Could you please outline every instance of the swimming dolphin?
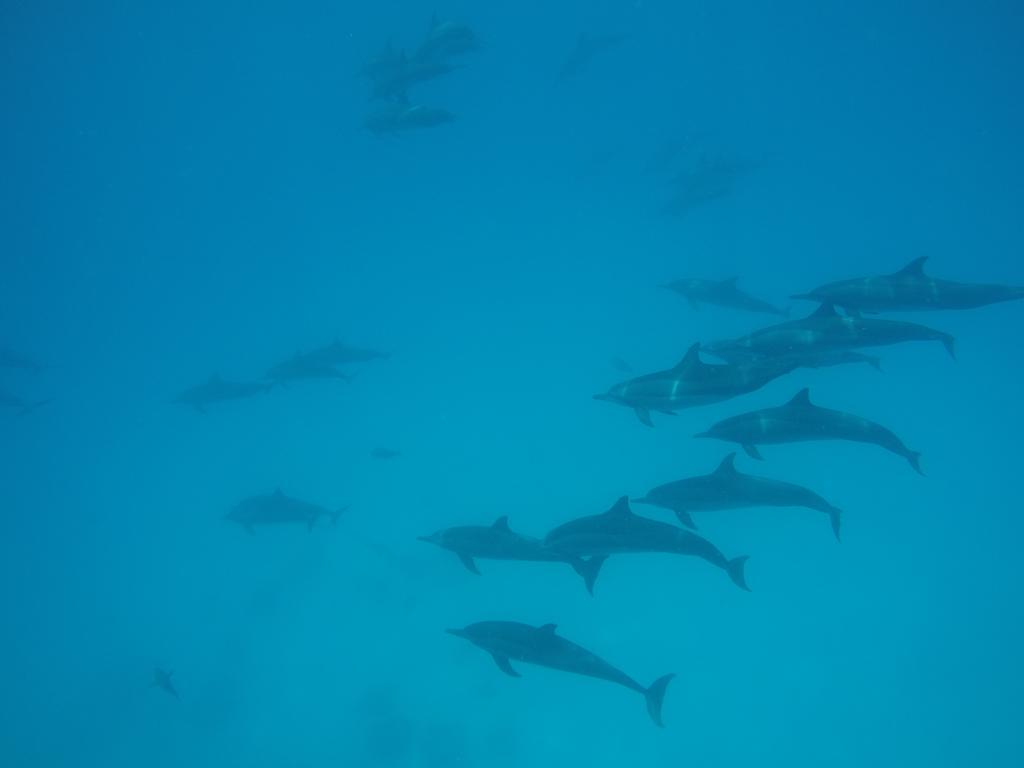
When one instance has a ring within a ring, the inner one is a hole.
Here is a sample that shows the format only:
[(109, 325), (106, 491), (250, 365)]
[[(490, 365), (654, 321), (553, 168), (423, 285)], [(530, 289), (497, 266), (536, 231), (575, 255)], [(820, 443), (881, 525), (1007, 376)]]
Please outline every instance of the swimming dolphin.
[(680, 409), (720, 402), (758, 389), (770, 381), (796, 368), (789, 361), (757, 360), (750, 363), (714, 365), (703, 362), (700, 358), (700, 343), (691, 346), (682, 360), (673, 368), (634, 378), (615, 385), (606, 393), (594, 395), (594, 399), (610, 401), (633, 409), (641, 422), (653, 427), (650, 411), (671, 414)]
[(328, 517), (333, 524), (348, 507), (342, 507), (334, 511), (287, 496), (278, 488), (273, 493), (258, 495), (244, 499), (228, 512), (225, 518), (242, 526), (248, 533), (252, 533), (256, 526), (280, 524), (304, 524), (311, 531), (319, 518)]
[(213, 375), (207, 382), (185, 390), (173, 399), (173, 403), (189, 406), (201, 413), (205, 413), (206, 407), (214, 403), (249, 398), (267, 392), (273, 385), (266, 382), (243, 382), (225, 381), (218, 375)]
[(744, 569), (748, 556), (742, 556), (729, 560), (710, 542), (693, 532), (637, 515), (630, 509), (627, 497), (622, 497), (605, 513), (576, 519), (557, 527), (547, 534), (543, 543), (546, 548), (561, 555), (580, 557), (605, 557), (617, 554), (659, 552), (699, 557), (724, 570), (735, 584), (745, 590), (750, 591), (745, 580)]
[(439, 21), (435, 15), (431, 20), (430, 29), (427, 36), (416, 50), (414, 57), (421, 61), (427, 61), (447, 58), (472, 52), (478, 49), (478, 40), (472, 28), (465, 24), (452, 21)]
[(799, 391), (792, 399), (782, 406), (757, 410), (720, 421), (705, 432), (694, 435), (700, 438), (714, 438), (740, 444), (753, 459), (763, 459), (757, 448), (758, 445), (824, 440), (843, 440), (873, 444), (905, 458), (919, 474), (924, 474), (920, 465), (920, 453), (909, 450), (895, 434), (881, 425), (851, 414), (819, 407), (810, 402), (809, 391), (806, 387)]
[(370, 114), (364, 121), (364, 126), (374, 134), (380, 135), (436, 126), (455, 121), (454, 115), (446, 110), (417, 105), (396, 104), (385, 107)]
[[(815, 369), (851, 364), (866, 364), (878, 371), (882, 371), (881, 361), (879, 357), (853, 350), (840, 349), (782, 355), (775, 358), (789, 360), (797, 367)], [(746, 349), (726, 343), (720, 346), (716, 344), (709, 345), (708, 352), (727, 362), (737, 364), (751, 363), (759, 357)]]
[(507, 516), (501, 516), (490, 526), (466, 526), (443, 529), (429, 536), (419, 537), (418, 540), (434, 544), (455, 553), (466, 568), (475, 574), (479, 574), (474, 558), (502, 560), (552, 562), (567, 563), (583, 578), (588, 592), (593, 595), (593, 586), (605, 558), (597, 557), (587, 560), (571, 556), (561, 555), (543, 547), (541, 540), (514, 532), (509, 528)]
[(633, 499), (633, 503), (649, 504), (673, 511), (683, 525), (693, 528), (692, 512), (768, 506), (775, 507), (804, 507), (827, 513), (835, 536), (839, 540), (841, 511), (812, 491), (799, 485), (741, 473), (734, 466), (735, 453), (730, 453), (721, 462), (715, 471), (706, 475), (691, 477), (657, 486), (641, 498)]
[(34, 360), (7, 346), (0, 345), (0, 368), (6, 368), (36, 373), (42, 370), (43, 366)]
[(560, 75), (563, 79), (574, 77), (587, 67), (597, 56), (629, 39), (629, 35), (617, 34), (598, 36), (591, 36), (581, 32), (576, 44), (562, 68)]
[(396, 458), (401, 455), (400, 451), (382, 446), (372, 449), (371, 453), (371, 457), (380, 460), (388, 460)]
[(164, 670), (156, 667), (151, 687), (162, 689), (166, 694), (179, 699), (179, 695), (172, 681), (173, 672)]
[(304, 355), (295, 355), (290, 359), (272, 366), (263, 377), (277, 384), (286, 385), (290, 382), (298, 380), (325, 379), (333, 379), (347, 382), (352, 379), (352, 375), (338, 370), (332, 365)]
[(1024, 287), (964, 283), (933, 278), (925, 273), (924, 267), (927, 257), (920, 257), (912, 261), (900, 270), (892, 274), (845, 280), (826, 284), (806, 293), (794, 295), (790, 298), (829, 302), (849, 310), (871, 313), (898, 311), (969, 309), (1024, 298)]
[(461, 67), (442, 59), (423, 59), (417, 56), (407, 57), (403, 51), (398, 56), (394, 65), (373, 79), (371, 98), (380, 99), (392, 99), (404, 105), (408, 105), (408, 91), (413, 85), (431, 80), (452, 73)]
[(709, 280), (690, 278), (677, 280), (662, 286), (686, 298), (692, 307), (696, 309), (703, 303), (724, 307), (788, 317), (789, 311), (774, 306), (767, 302), (752, 296), (740, 290), (737, 285), (738, 277), (734, 277), (724, 280)]
[(311, 351), (301, 357), (308, 362), (329, 366), (335, 366), (367, 362), (379, 359), (386, 359), (390, 355), (372, 349), (353, 347), (343, 343), (336, 339), (329, 344)]
[(848, 349), (883, 346), (915, 341), (938, 341), (944, 346), (949, 355), (955, 359), (955, 339), (949, 334), (915, 323), (875, 318), (865, 318), (855, 314), (844, 316), (839, 315), (832, 304), (823, 304), (815, 311), (806, 317), (760, 329), (740, 338), (712, 343), (707, 348), (710, 353), (728, 359), (729, 352), (761, 357), (802, 356)]
[(670, 673), (659, 678), (647, 689), (596, 655), (558, 635), (556, 625), (550, 624), (534, 627), (522, 623), (503, 621), (487, 621), (472, 624), (462, 629), (447, 629), (446, 633), (465, 639), (489, 653), (501, 671), (512, 677), (521, 677), (511, 665), (510, 659), (616, 683), (644, 695), (648, 713), (655, 724), (661, 728), (663, 699), (668, 685), (675, 675)]
[(46, 399), (35, 401), (29, 401), (17, 395), (0, 390), (0, 407), (10, 408), (17, 410), (18, 415), (27, 415), (40, 408), (52, 402), (52, 399)]

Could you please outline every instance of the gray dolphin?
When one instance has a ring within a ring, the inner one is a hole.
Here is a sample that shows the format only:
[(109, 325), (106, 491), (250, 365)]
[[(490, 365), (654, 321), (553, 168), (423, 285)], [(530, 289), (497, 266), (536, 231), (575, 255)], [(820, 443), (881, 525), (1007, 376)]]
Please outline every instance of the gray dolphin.
[(925, 273), (924, 267), (927, 257), (919, 257), (895, 273), (871, 277), (851, 279), (826, 284), (806, 293), (793, 295), (793, 299), (804, 299), (831, 303), (849, 310), (872, 313), (894, 311), (943, 310), (969, 309), (1024, 298), (1024, 287), (964, 283), (933, 278)]
[(15, 409), (19, 415), (27, 415), (40, 408), (52, 402), (52, 399), (47, 399), (31, 401), (14, 394), (0, 390), (0, 407)]
[(300, 354), (273, 366), (267, 372), (264, 378), (278, 384), (285, 385), (290, 382), (299, 380), (330, 379), (348, 382), (352, 379), (352, 375), (338, 370), (331, 364)]
[(733, 277), (725, 280), (709, 280), (693, 278), (678, 279), (663, 286), (687, 299), (690, 305), (696, 309), (702, 304), (708, 304), (754, 312), (783, 316), (788, 316), (790, 312), (748, 294), (738, 288), (738, 277)]
[(415, 84), (425, 82), (452, 73), (461, 67), (442, 59), (423, 59), (419, 56), (407, 57), (404, 51), (397, 56), (394, 65), (374, 78), (370, 98), (383, 99), (392, 99), (404, 104), (408, 103), (408, 89)]
[(605, 557), (617, 554), (659, 552), (699, 557), (725, 571), (736, 585), (749, 592), (744, 573), (747, 555), (729, 560), (710, 542), (693, 532), (637, 515), (630, 509), (627, 497), (621, 497), (612, 508), (602, 514), (578, 518), (555, 528), (544, 538), (544, 546), (553, 552), (576, 557)]
[(377, 135), (381, 135), (437, 126), (454, 121), (455, 116), (447, 110), (419, 105), (396, 104), (389, 105), (370, 114), (364, 121), (364, 125), (368, 130)]
[(816, 311), (805, 317), (758, 330), (738, 339), (716, 342), (706, 346), (710, 353), (728, 359), (729, 354), (744, 353), (757, 357), (811, 356), (821, 353), (890, 345), (915, 341), (938, 341), (944, 346), (949, 355), (955, 359), (955, 339), (949, 334), (915, 323), (875, 318), (865, 318), (855, 314), (844, 316), (839, 315), (832, 304), (822, 304)]
[(633, 503), (649, 504), (674, 511), (681, 523), (691, 528), (695, 527), (690, 513), (695, 512), (765, 506), (776, 507), (804, 507), (827, 513), (837, 541), (840, 535), (840, 510), (813, 491), (795, 484), (741, 473), (734, 467), (735, 453), (730, 453), (721, 462), (715, 471), (706, 475), (691, 477), (657, 486), (641, 498), (633, 499)]
[(41, 364), (27, 356), (7, 346), (0, 345), (0, 368), (8, 368), (36, 373), (44, 369)]
[(336, 366), (367, 362), (388, 358), (390, 354), (367, 348), (353, 347), (335, 339), (331, 343), (302, 355), (303, 359), (309, 362), (329, 366)]
[(328, 517), (333, 524), (348, 507), (332, 510), (287, 496), (279, 488), (272, 493), (254, 496), (241, 500), (224, 518), (242, 526), (248, 533), (252, 533), (255, 527), (279, 524), (305, 524), (310, 531), (320, 517)]
[(919, 474), (924, 474), (920, 466), (920, 453), (909, 450), (894, 433), (879, 424), (849, 413), (822, 408), (812, 404), (809, 398), (809, 389), (801, 389), (789, 402), (781, 406), (757, 410), (720, 421), (705, 432), (694, 435), (700, 438), (714, 438), (740, 444), (753, 459), (763, 459), (757, 448), (758, 445), (825, 440), (843, 440), (873, 444), (905, 458)]
[[(795, 367), (815, 369), (851, 364), (865, 364), (881, 372), (882, 368), (880, 357), (853, 350), (839, 349), (782, 355), (774, 358), (792, 361)], [(735, 364), (749, 364), (760, 357), (741, 347), (726, 344), (718, 345), (712, 344), (714, 352), (708, 347), (708, 352), (727, 362)]]
[(159, 688), (167, 694), (175, 698), (180, 698), (173, 681), (173, 672), (159, 668), (155, 668), (151, 687)]
[(519, 622), (497, 621), (486, 621), (472, 624), (462, 629), (447, 629), (446, 633), (465, 639), (491, 654), (499, 669), (509, 676), (520, 677), (519, 673), (511, 666), (510, 659), (616, 683), (639, 693), (644, 697), (649, 715), (655, 724), (661, 727), (663, 699), (668, 685), (676, 675), (670, 673), (659, 678), (647, 689), (593, 653), (558, 635), (556, 625), (549, 623), (536, 628)]
[(475, 574), (479, 574), (474, 558), (501, 560), (551, 562), (568, 563), (583, 579), (588, 592), (593, 595), (593, 587), (605, 558), (597, 557), (586, 560), (577, 557), (562, 555), (545, 548), (540, 540), (517, 533), (509, 528), (507, 516), (501, 516), (490, 526), (466, 526), (447, 528), (425, 537), (417, 537), (421, 541), (431, 543), (455, 553), (466, 568)]
[(786, 360), (757, 359), (749, 363), (717, 365), (705, 363), (700, 358), (700, 343), (691, 346), (682, 360), (673, 368), (634, 378), (615, 385), (606, 393), (594, 395), (594, 399), (610, 401), (633, 409), (643, 425), (654, 426), (650, 416), (651, 411), (673, 415), (676, 410), (719, 402), (759, 389), (770, 381), (798, 367)]
[(273, 385), (267, 382), (247, 382), (227, 381), (215, 374), (202, 384), (189, 388), (175, 397), (172, 402), (178, 404), (189, 406), (201, 413), (205, 413), (206, 407), (215, 403), (248, 398), (267, 392)]
[(576, 44), (562, 68), (560, 74), (561, 79), (574, 77), (589, 66), (596, 57), (628, 40), (630, 36), (623, 34), (615, 34), (599, 36), (593, 36), (581, 33), (577, 40)]

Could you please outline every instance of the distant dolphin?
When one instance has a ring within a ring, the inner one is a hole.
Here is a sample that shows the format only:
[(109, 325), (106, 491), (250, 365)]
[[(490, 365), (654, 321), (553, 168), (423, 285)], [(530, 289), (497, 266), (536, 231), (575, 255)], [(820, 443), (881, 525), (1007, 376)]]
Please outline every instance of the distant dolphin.
[[(784, 360), (792, 362), (795, 367), (815, 369), (850, 364), (865, 364), (880, 372), (883, 370), (880, 357), (853, 350), (841, 349), (788, 354), (772, 357), (776, 360)], [(710, 345), (708, 352), (716, 357), (733, 364), (749, 364), (759, 359), (759, 356), (739, 346), (733, 346), (731, 342)]]
[(376, 135), (381, 135), (437, 126), (455, 121), (455, 117), (452, 113), (444, 109), (418, 105), (396, 104), (374, 111), (364, 119), (364, 127)]
[(164, 670), (157, 667), (154, 671), (154, 675), (151, 687), (159, 688), (167, 694), (175, 698), (180, 698), (172, 679), (173, 672)]
[(662, 705), (667, 686), (675, 675), (671, 674), (660, 677), (649, 688), (645, 688), (634, 680), (591, 652), (557, 635), (555, 624), (546, 624), (536, 628), (522, 623), (503, 621), (486, 621), (469, 625), (463, 629), (447, 629), (447, 633), (467, 640), (491, 654), (498, 667), (508, 676), (521, 677), (511, 665), (510, 659), (616, 683), (644, 695), (648, 714), (656, 725), (662, 726)]
[(695, 527), (691, 516), (692, 512), (768, 506), (775, 507), (806, 507), (828, 514), (837, 542), (840, 534), (840, 510), (812, 491), (796, 484), (740, 473), (734, 466), (735, 453), (730, 453), (722, 461), (714, 472), (706, 475), (691, 477), (657, 486), (641, 498), (633, 499), (633, 503), (648, 504), (672, 510), (682, 523), (690, 528)]
[(7, 346), (0, 345), (0, 368), (6, 368), (36, 373), (43, 370), (43, 366), (34, 360), (26, 356)]
[(501, 560), (551, 562), (568, 563), (583, 579), (588, 592), (593, 594), (593, 586), (605, 558), (597, 557), (586, 560), (577, 557), (562, 555), (545, 548), (540, 540), (514, 532), (509, 528), (507, 516), (501, 516), (490, 526), (466, 526), (443, 529), (429, 536), (419, 537), (420, 541), (431, 543), (455, 553), (466, 568), (475, 574), (479, 574), (474, 558)]
[(793, 299), (805, 299), (831, 303), (849, 310), (874, 313), (896, 311), (939, 310), (969, 309), (1024, 298), (1024, 287), (963, 283), (933, 278), (925, 274), (924, 267), (927, 257), (919, 257), (897, 272), (886, 275), (845, 280), (826, 284), (806, 293), (793, 295)]
[(708, 345), (707, 349), (712, 354), (727, 359), (731, 352), (776, 359), (780, 357), (814, 355), (821, 353), (890, 345), (915, 341), (938, 341), (944, 346), (949, 355), (955, 359), (955, 340), (950, 334), (914, 323), (874, 318), (865, 318), (858, 315), (840, 316), (832, 304), (823, 304), (815, 311), (806, 317), (760, 329), (738, 339), (716, 342)]
[(272, 366), (266, 373), (264, 378), (277, 384), (285, 385), (290, 382), (298, 380), (331, 379), (347, 382), (353, 379), (352, 375), (338, 370), (331, 364), (325, 363), (320, 360), (302, 355), (295, 355), (290, 359)]
[(605, 513), (576, 519), (555, 528), (544, 538), (544, 546), (553, 552), (574, 557), (599, 557), (630, 553), (667, 553), (698, 557), (725, 571), (735, 584), (745, 590), (749, 590), (745, 580), (744, 569), (748, 556), (742, 556), (729, 560), (710, 542), (693, 532), (637, 515), (631, 511), (627, 497), (622, 497)]
[(266, 382), (239, 382), (223, 380), (219, 375), (214, 375), (204, 383), (185, 390), (174, 398), (173, 403), (189, 406), (201, 413), (205, 413), (206, 407), (215, 403), (233, 400), (249, 398), (269, 391), (272, 385)]
[(607, 393), (594, 395), (594, 399), (610, 401), (633, 409), (641, 422), (648, 426), (654, 426), (649, 413), (653, 411), (673, 415), (676, 410), (720, 402), (758, 389), (770, 381), (798, 367), (786, 361), (758, 360), (750, 363), (714, 365), (703, 362), (699, 357), (700, 343), (691, 346), (682, 360), (673, 368), (642, 376), (614, 385)]
[(762, 459), (757, 445), (826, 440), (843, 440), (873, 444), (905, 458), (919, 474), (924, 474), (920, 466), (920, 453), (909, 450), (893, 432), (869, 420), (851, 414), (819, 407), (810, 402), (809, 389), (801, 389), (789, 402), (781, 406), (758, 410), (720, 421), (705, 432), (694, 435), (700, 438), (714, 438), (740, 444), (753, 459)]
[(376, 350), (349, 346), (336, 339), (331, 343), (300, 356), (308, 363), (329, 366), (336, 366), (367, 362), (390, 357), (387, 353), (380, 352)]
[(628, 35), (618, 34), (599, 36), (591, 36), (581, 33), (573, 49), (561, 70), (560, 77), (566, 79), (575, 76), (588, 67), (593, 60), (602, 53), (619, 45), (629, 39)]
[(17, 395), (0, 390), (0, 407), (15, 409), (19, 415), (25, 416), (47, 405), (53, 401), (50, 398), (36, 401), (29, 401)]
[(665, 285), (663, 287), (685, 297), (691, 306), (696, 309), (702, 304), (708, 304), (754, 312), (783, 316), (788, 316), (789, 312), (748, 294), (738, 288), (738, 277), (734, 277), (724, 280), (710, 280), (691, 278), (679, 279)]
[(252, 533), (255, 527), (278, 524), (304, 524), (311, 531), (319, 517), (328, 517), (334, 524), (340, 515), (347, 510), (347, 506), (332, 510), (287, 496), (278, 488), (273, 493), (254, 496), (244, 499), (226, 515), (226, 519), (239, 524), (248, 532)]

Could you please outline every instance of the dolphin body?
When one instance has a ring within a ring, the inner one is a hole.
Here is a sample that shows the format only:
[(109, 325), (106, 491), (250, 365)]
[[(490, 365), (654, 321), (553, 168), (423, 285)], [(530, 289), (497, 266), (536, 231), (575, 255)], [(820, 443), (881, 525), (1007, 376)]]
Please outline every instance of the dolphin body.
[(588, 67), (594, 59), (604, 52), (617, 46), (629, 39), (629, 35), (617, 34), (598, 36), (591, 36), (581, 32), (575, 46), (561, 69), (560, 75), (561, 79), (567, 79), (575, 76)]
[(351, 381), (352, 375), (338, 370), (332, 365), (304, 355), (296, 355), (290, 359), (271, 367), (266, 373), (264, 378), (276, 384), (286, 385), (290, 382), (300, 380), (332, 379), (344, 381)]
[(828, 302), (850, 311), (871, 313), (900, 311), (969, 309), (1024, 298), (1024, 287), (964, 283), (933, 278), (925, 273), (924, 267), (927, 257), (920, 257), (912, 261), (899, 271), (886, 275), (845, 280), (826, 284), (806, 293), (794, 295), (790, 298)]
[(188, 389), (176, 396), (172, 402), (192, 407), (200, 413), (205, 413), (206, 407), (212, 404), (221, 402), (249, 398), (267, 392), (273, 385), (265, 382), (237, 382), (224, 380), (218, 375), (213, 375), (207, 382)]
[(878, 424), (852, 414), (816, 406), (809, 400), (809, 389), (801, 389), (789, 402), (781, 406), (757, 410), (720, 421), (705, 432), (694, 435), (700, 438), (713, 438), (737, 443), (754, 459), (763, 459), (757, 445), (826, 440), (843, 440), (873, 444), (905, 458), (919, 474), (924, 474), (920, 466), (920, 453), (910, 450), (893, 432)]
[(453, 122), (455, 118), (453, 114), (447, 110), (417, 105), (395, 104), (371, 113), (364, 121), (364, 126), (374, 134), (381, 135), (431, 127)]
[(668, 289), (686, 298), (692, 307), (696, 309), (702, 304), (707, 304), (753, 312), (770, 314), (780, 316), (788, 316), (789, 312), (741, 291), (737, 286), (738, 278), (733, 277), (725, 280), (709, 280), (690, 278), (676, 280), (663, 286)]
[(475, 31), (466, 24), (453, 21), (438, 21), (436, 15), (432, 17), (430, 29), (426, 37), (416, 50), (413, 57), (421, 62), (441, 60), (454, 56), (458, 56), (475, 51), (479, 46)]
[(19, 415), (27, 415), (40, 408), (52, 402), (52, 399), (47, 399), (35, 401), (30, 401), (11, 393), (0, 390), (0, 407), (10, 408), (16, 410)]
[(391, 99), (408, 105), (408, 90), (411, 86), (447, 75), (461, 68), (443, 59), (423, 59), (418, 56), (406, 57), (404, 50), (395, 58), (395, 64), (374, 78), (370, 98), (379, 99)]
[(6, 368), (36, 373), (42, 370), (43, 366), (34, 360), (7, 346), (0, 345), (0, 368)]
[[(868, 365), (878, 371), (882, 371), (881, 358), (854, 350), (841, 349), (783, 355), (775, 359), (791, 361), (795, 367), (816, 369), (849, 364), (863, 364)], [(759, 357), (740, 347), (713, 345), (715, 350), (712, 354), (727, 362), (735, 364), (749, 364)]]
[(744, 571), (747, 555), (729, 560), (710, 542), (693, 532), (637, 515), (630, 508), (627, 497), (621, 497), (610, 510), (602, 514), (578, 518), (553, 529), (545, 538), (543, 544), (547, 549), (566, 556), (585, 557), (605, 557), (617, 554), (659, 552), (699, 557), (725, 571), (736, 585), (748, 592)]
[(287, 496), (278, 488), (272, 493), (253, 496), (242, 500), (226, 515), (226, 519), (239, 524), (249, 533), (253, 532), (255, 527), (279, 524), (304, 524), (311, 531), (319, 518), (326, 517), (335, 523), (340, 515), (348, 509), (344, 506), (334, 511)]
[(605, 394), (594, 395), (594, 399), (611, 401), (633, 409), (641, 422), (648, 426), (653, 426), (650, 413), (654, 411), (672, 415), (679, 409), (720, 402), (758, 389), (778, 377), (798, 367), (788, 361), (758, 360), (743, 364), (712, 365), (702, 361), (699, 354), (701, 347), (698, 343), (691, 346), (682, 360), (673, 368), (634, 378), (615, 385)]
[(858, 315), (839, 316), (832, 304), (822, 304), (816, 311), (806, 317), (761, 329), (738, 339), (718, 342), (708, 345), (708, 352), (727, 360), (730, 354), (747, 354), (754, 357), (778, 358), (788, 356), (800, 357), (838, 351), (890, 345), (915, 341), (940, 341), (951, 357), (955, 358), (955, 340), (951, 335), (919, 324), (876, 318), (865, 318)]
[(173, 672), (161, 669), (157, 667), (154, 671), (153, 680), (150, 687), (158, 688), (174, 698), (180, 698), (173, 681)]
[(514, 660), (607, 681), (626, 687), (643, 695), (649, 716), (657, 726), (662, 727), (662, 705), (667, 686), (676, 675), (670, 674), (660, 677), (650, 687), (645, 688), (630, 677), (591, 652), (557, 634), (557, 625), (549, 624), (536, 627), (517, 622), (499, 621), (487, 621), (472, 624), (462, 629), (447, 629), (447, 633), (467, 640), (490, 654), (502, 672), (513, 677), (521, 677), (509, 661)]
[(314, 350), (302, 356), (305, 361), (328, 366), (335, 366), (369, 362), (375, 360), (388, 358), (389, 354), (370, 349), (354, 347), (345, 344), (336, 339), (331, 343)]
[(425, 537), (419, 537), (420, 541), (431, 543), (455, 553), (466, 568), (475, 574), (479, 574), (474, 558), (500, 560), (568, 563), (583, 579), (588, 592), (592, 595), (594, 583), (606, 557), (597, 557), (586, 560), (577, 557), (562, 555), (545, 548), (540, 540), (517, 533), (509, 528), (507, 516), (501, 516), (490, 526), (467, 526), (444, 529)]
[(816, 493), (799, 485), (741, 473), (734, 466), (735, 453), (730, 453), (721, 462), (715, 471), (710, 474), (682, 479), (655, 487), (642, 498), (633, 499), (633, 503), (649, 504), (673, 511), (683, 525), (694, 528), (691, 512), (698, 512), (751, 507), (804, 507), (826, 513), (829, 517), (835, 537), (839, 540), (841, 511)]

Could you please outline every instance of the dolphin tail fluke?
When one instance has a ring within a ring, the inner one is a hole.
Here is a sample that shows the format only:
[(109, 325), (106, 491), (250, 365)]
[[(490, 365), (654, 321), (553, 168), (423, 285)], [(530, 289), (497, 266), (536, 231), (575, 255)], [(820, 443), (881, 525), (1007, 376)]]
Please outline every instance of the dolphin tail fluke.
[(606, 556), (596, 556), (588, 559), (580, 559), (572, 562), (573, 569), (583, 578), (587, 591), (592, 596), (594, 585), (602, 567), (607, 558)]
[(736, 585), (746, 591), (750, 591), (745, 578), (745, 566), (750, 556), (741, 556), (728, 561), (726, 567), (729, 576)]
[(841, 541), (840, 536), (841, 510), (835, 507), (831, 507), (827, 510), (830, 520), (832, 529), (834, 533), (837, 542)]
[(683, 509), (675, 509), (674, 512), (680, 523), (685, 527), (693, 530), (697, 530), (697, 527), (690, 513)]
[(906, 458), (916, 472), (921, 475), (926, 476), (920, 464), (921, 452), (908, 451)]
[(669, 674), (659, 678), (644, 692), (648, 713), (655, 724), (660, 727), (663, 727), (662, 716), (662, 711), (664, 696), (668, 685), (674, 678), (676, 674)]
[(955, 341), (954, 337), (951, 335), (944, 335), (941, 339), (942, 343), (950, 357), (954, 360), (957, 360)]

